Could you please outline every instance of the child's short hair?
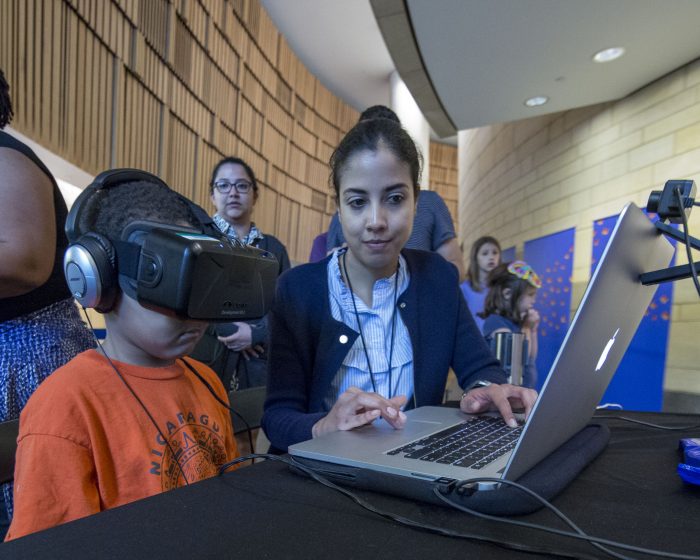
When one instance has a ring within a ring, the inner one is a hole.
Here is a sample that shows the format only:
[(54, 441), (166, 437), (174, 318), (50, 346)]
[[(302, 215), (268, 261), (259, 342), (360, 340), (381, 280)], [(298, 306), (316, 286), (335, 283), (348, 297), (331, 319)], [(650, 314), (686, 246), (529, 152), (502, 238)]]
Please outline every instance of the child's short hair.
[[(508, 263), (500, 263), (489, 275), (487, 283), (489, 290), (484, 305), (484, 311), (477, 314), (484, 319), (492, 314), (500, 315), (510, 320), (520, 327), (522, 319), (518, 310), (518, 302), (521, 296), (525, 295), (529, 290), (541, 288), (540, 278), (530, 266), (522, 261), (515, 261)], [(510, 296), (506, 298), (504, 294), (505, 289), (510, 289)]]
[(80, 230), (96, 232), (110, 239), (120, 239), (123, 229), (132, 222), (142, 220), (168, 224), (175, 224), (197, 226), (198, 222), (185, 200), (176, 193), (163, 185), (147, 181), (132, 181), (102, 189), (91, 197), (81, 219)]

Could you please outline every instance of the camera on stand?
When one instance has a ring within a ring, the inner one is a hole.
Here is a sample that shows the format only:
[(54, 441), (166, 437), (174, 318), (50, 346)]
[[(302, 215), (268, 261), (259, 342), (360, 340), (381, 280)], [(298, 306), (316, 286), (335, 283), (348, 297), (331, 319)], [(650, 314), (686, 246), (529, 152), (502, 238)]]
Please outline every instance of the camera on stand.
[[(666, 236), (679, 241), (685, 244), (689, 264), (671, 267), (666, 269), (644, 273), (640, 277), (641, 283), (645, 285), (656, 284), (688, 278), (692, 278), (700, 296), (700, 282), (697, 277), (700, 270), (700, 262), (693, 262), (691, 249), (700, 250), (700, 241), (688, 234), (688, 219), (695, 202), (696, 186), (694, 180), (670, 180), (665, 183), (663, 191), (652, 191), (649, 197), (647, 205), (647, 211), (657, 213), (660, 219), (655, 224), (658, 231)], [(684, 231), (680, 232), (674, 227), (666, 223), (684, 224)]]
[[(685, 215), (685, 220), (689, 218), (695, 200), (696, 186), (694, 180), (670, 180), (665, 183), (663, 191), (652, 191), (649, 197), (647, 205), (647, 211), (657, 213), (662, 221), (668, 221), (672, 223), (683, 223), (683, 212)], [(681, 202), (679, 206), (679, 198)]]

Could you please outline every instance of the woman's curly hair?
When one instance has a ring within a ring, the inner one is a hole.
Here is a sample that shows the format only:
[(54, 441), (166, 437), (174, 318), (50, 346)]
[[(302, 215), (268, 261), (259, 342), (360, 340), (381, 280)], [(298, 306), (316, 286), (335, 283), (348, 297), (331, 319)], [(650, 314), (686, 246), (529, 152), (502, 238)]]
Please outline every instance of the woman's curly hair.
[(9, 91), (10, 87), (6, 80), (5, 76), (2, 70), (0, 68), (0, 129), (5, 128), (11, 121), (14, 114), (13, 111)]

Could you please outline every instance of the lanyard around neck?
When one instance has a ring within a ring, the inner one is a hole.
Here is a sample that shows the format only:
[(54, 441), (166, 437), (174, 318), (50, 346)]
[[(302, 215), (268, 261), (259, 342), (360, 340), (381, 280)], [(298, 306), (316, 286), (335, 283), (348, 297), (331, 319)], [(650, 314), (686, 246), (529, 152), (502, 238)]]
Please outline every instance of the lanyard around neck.
[[(364, 352), (366, 359), (373, 391), (377, 394), (377, 388), (365, 339), (350, 278), (348, 274), (346, 263), (346, 259), (347, 251), (342, 256), (342, 264), (343, 270), (350, 292), (354, 311)], [(399, 266), (398, 261), (397, 263), (394, 286), (394, 303), (391, 322), (391, 334), (388, 375), (388, 398), (392, 398), (392, 367), (395, 336), (396, 311), (397, 307)]]

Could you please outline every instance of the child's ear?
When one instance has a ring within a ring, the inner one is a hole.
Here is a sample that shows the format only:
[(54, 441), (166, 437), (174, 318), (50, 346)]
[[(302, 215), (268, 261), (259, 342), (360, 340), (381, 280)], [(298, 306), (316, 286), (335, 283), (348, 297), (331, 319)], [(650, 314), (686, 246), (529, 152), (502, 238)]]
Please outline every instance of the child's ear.
[(503, 291), (503, 296), (506, 301), (509, 301), (511, 297), (512, 293), (512, 292), (511, 288), (504, 288)]

